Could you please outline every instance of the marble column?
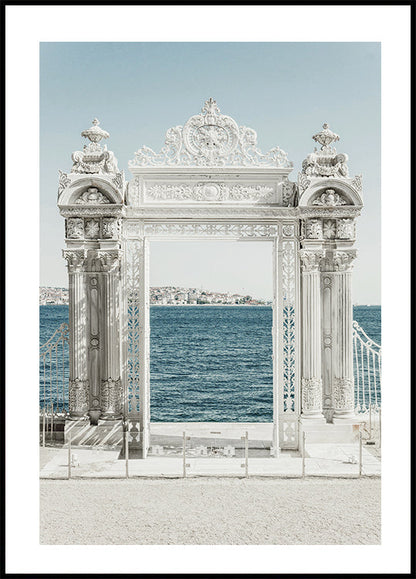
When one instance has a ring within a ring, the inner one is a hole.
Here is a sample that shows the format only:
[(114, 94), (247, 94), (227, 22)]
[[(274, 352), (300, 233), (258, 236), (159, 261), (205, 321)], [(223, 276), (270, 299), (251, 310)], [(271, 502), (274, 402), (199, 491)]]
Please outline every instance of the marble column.
[(120, 294), (120, 252), (117, 248), (107, 250), (98, 250), (97, 253), (102, 265), (101, 281), (102, 285), (102, 300), (101, 317), (103, 321), (103, 343), (101, 373), (101, 406), (102, 414), (100, 418), (106, 420), (113, 420), (122, 418), (123, 402), (122, 384), (120, 376), (120, 335), (119, 328), (120, 310), (119, 306)]
[(356, 250), (333, 251), (334, 308), (333, 332), (335, 337), (334, 350), (334, 364), (332, 390), (333, 408), (333, 422), (354, 418), (354, 388), (353, 365), (353, 310), (352, 305), (351, 278), (352, 262), (356, 256)]
[(299, 252), (302, 265), (302, 379), (301, 383), (302, 393), (302, 409), (301, 418), (310, 421), (321, 422), (325, 421), (322, 411), (322, 382), (321, 359), (321, 302), (320, 279), (320, 262), (324, 255), (323, 250), (311, 249), (303, 249)]
[(63, 250), (63, 256), (67, 260), (69, 283), (69, 398), (69, 413), (72, 420), (85, 419), (89, 406), (89, 387), (87, 357), (87, 334), (85, 325), (86, 313), (86, 295), (84, 266), (87, 252), (83, 249), (73, 249), (71, 250)]

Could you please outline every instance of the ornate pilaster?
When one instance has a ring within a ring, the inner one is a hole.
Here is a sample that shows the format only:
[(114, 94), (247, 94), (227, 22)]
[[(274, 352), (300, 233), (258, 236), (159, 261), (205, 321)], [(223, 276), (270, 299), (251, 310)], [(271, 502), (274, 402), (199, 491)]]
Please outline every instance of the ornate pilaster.
[(321, 319), (320, 272), (319, 268), (321, 259), (325, 256), (321, 249), (303, 249), (299, 252), (302, 265), (302, 418), (322, 422), (324, 418), (322, 412), (322, 383), (321, 360), (321, 339), (320, 335)]
[(120, 308), (119, 304), (120, 296), (120, 271), (121, 251), (117, 249), (99, 249), (96, 253), (101, 264), (102, 292), (102, 305), (101, 312), (103, 323), (103, 340), (101, 372), (101, 401), (102, 419), (121, 419), (123, 406), (123, 395), (120, 377)]
[(354, 391), (353, 368), (353, 316), (351, 286), (351, 279), (352, 263), (356, 256), (356, 250), (337, 250), (333, 252), (334, 304), (334, 326), (333, 330), (336, 337), (334, 345), (334, 363), (332, 389), (333, 412), (333, 420), (354, 418)]
[(69, 282), (69, 356), (70, 363), (69, 370), (70, 387), (69, 392), (69, 404), (70, 418), (75, 419), (83, 418), (88, 410), (89, 389), (87, 359), (87, 335), (85, 325), (86, 309), (85, 273), (84, 268), (86, 257), (86, 251), (82, 249), (63, 250), (63, 255), (67, 262)]

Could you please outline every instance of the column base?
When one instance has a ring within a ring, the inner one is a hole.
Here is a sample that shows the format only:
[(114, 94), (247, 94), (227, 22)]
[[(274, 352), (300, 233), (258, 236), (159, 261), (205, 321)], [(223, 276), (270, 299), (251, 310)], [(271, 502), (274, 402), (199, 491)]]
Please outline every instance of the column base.
[(322, 413), (310, 414), (303, 414), (302, 412), (300, 419), (301, 423), (308, 424), (313, 423), (320, 424), (324, 424), (326, 423), (326, 419)]
[(348, 410), (344, 411), (334, 411), (332, 422), (334, 423), (347, 421), (351, 421), (360, 422), (354, 410)]
[(99, 418), (101, 419), (99, 420), (110, 421), (121, 420), (122, 418), (122, 417), (121, 413), (115, 414), (117, 413), (103, 413)]
[(89, 417), (88, 417), (87, 413), (82, 413), (84, 414), (78, 413), (70, 413), (66, 420), (73, 421), (84, 421), (88, 420)]

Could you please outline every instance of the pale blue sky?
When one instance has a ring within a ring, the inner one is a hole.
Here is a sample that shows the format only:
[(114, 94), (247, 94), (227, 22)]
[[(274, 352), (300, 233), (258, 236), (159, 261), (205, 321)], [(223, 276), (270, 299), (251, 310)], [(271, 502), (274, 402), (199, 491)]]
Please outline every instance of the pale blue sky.
[[(111, 136), (107, 142), (129, 179), (127, 163), (144, 143), (158, 151), (163, 146), (165, 133), (169, 127), (185, 123), (190, 116), (198, 112), (207, 98), (214, 97), (223, 113), (232, 116), (239, 124), (249, 126), (257, 130), (259, 145), (264, 151), (278, 144), (295, 164), (290, 179), (295, 180), (303, 159), (315, 147), (311, 137), (326, 121), (341, 138), (336, 149), (349, 154), (350, 174), (363, 173), (365, 207), (358, 221), (357, 233), (359, 254), (353, 278), (353, 300), (359, 303), (380, 304), (380, 44), (374, 43), (41, 43), (40, 109), (41, 195), (41, 285), (67, 286), (66, 266), (60, 254), (64, 243), (64, 220), (60, 217), (56, 206), (58, 170), (70, 171), (72, 151), (82, 148), (84, 140), (80, 135), (96, 115)], [(205, 241), (181, 243), (153, 242), (151, 249), (151, 285), (181, 285), (242, 292), (266, 298), (271, 297), (271, 249), (268, 243), (224, 243)]]

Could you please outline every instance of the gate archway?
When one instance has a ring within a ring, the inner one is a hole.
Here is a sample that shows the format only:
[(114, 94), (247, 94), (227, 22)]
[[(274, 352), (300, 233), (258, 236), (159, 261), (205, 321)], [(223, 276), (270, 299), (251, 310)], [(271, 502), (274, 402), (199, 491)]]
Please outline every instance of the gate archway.
[(66, 221), (66, 248), (63, 252), (68, 264), (70, 312), (70, 412), (72, 421), (88, 418), (93, 422), (128, 419), (133, 423), (133, 438), (146, 458), (149, 443), (150, 408), (149, 309), (149, 241), (164, 239), (240, 239), (273, 243), (273, 400), (274, 448), (299, 448), (299, 420), (304, 426), (354, 420), (352, 332), (351, 268), (354, 257), (355, 219), (361, 209), (361, 176), (348, 177), (347, 155), (337, 153), (332, 145), (339, 137), (326, 126), (312, 138), (322, 146), (305, 159), (296, 183), (288, 179), (294, 166), (278, 146), (263, 154), (258, 148), (255, 130), (237, 124), (231, 117), (222, 114), (214, 100), (209, 98), (199, 114), (190, 117), (184, 125), (167, 130), (165, 145), (159, 154), (145, 146), (138, 150), (128, 166), (133, 178), (127, 183), (112, 152), (101, 146), (100, 141), (109, 136), (95, 119), (92, 127), (81, 134), (91, 142), (72, 155), (73, 165), (70, 173), (60, 172), (58, 206)]

